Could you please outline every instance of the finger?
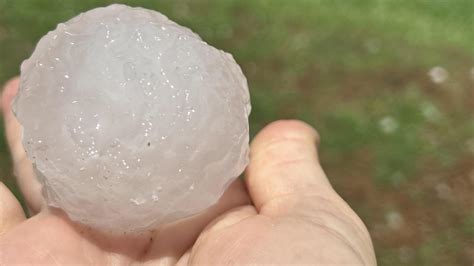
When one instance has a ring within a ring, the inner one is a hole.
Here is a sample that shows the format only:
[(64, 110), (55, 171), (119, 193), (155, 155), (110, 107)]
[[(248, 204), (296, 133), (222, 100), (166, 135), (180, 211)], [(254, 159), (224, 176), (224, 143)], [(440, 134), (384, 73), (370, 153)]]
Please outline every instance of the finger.
[(6, 135), (13, 161), (15, 174), (17, 179), (17, 182), (22, 192), (26, 202), (31, 212), (36, 213), (40, 210), (43, 205), (43, 198), (41, 194), (41, 186), (35, 176), (31, 162), (27, 157), (22, 144), (21, 126), (13, 114), (11, 107), (11, 103), (18, 90), (19, 84), (19, 78), (15, 78), (6, 83), (2, 93), (2, 109), (4, 118)]
[[(250, 196), (260, 214), (268, 216), (295, 216), (316, 219), (320, 223), (328, 222), (329, 227), (337, 228), (337, 232), (356, 232), (358, 241), (369, 252), (372, 248), (370, 238), (364, 225), (360, 219), (353, 211), (332, 188), (319, 162), (316, 144), (319, 140), (317, 132), (311, 126), (299, 121), (277, 121), (264, 128), (253, 140), (250, 153), (250, 163), (246, 173), (246, 181)], [(339, 217), (339, 223), (335, 222), (334, 217)]]
[(316, 147), (316, 144), (319, 138), (317, 132), (311, 127), (303, 122), (292, 120), (274, 122), (267, 126), (256, 136), (252, 142), (250, 152), (250, 163), (246, 172), (246, 181), (249, 193), (257, 209), (260, 213), (263, 207), (271, 201), (289, 195), (304, 195), (310, 193), (332, 193), (332, 189), (319, 163)]
[(183, 266), (190, 265), (189, 261), (192, 249), (188, 249), (184, 255), (179, 259), (175, 265), (178, 266)]
[(0, 182), (0, 236), (2, 235), (10, 229), (19, 224), (26, 219), (22, 209), (20, 204), (13, 194), (12, 194), (4, 184)]
[[(193, 247), (186, 252), (178, 262), (177, 265), (189, 265), (200, 264), (193, 262), (206, 260), (207, 257), (215, 255), (202, 250), (206, 250), (210, 247), (216, 247), (215, 243), (216, 243), (215, 239), (229, 234), (233, 234), (233, 230), (226, 230), (224, 229), (232, 228), (232, 226), (252, 217), (258, 217), (254, 206), (250, 205), (246, 205), (228, 211), (217, 218), (205, 228), (205, 229), (200, 235)], [(224, 248), (230, 243), (226, 242), (217, 246), (217, 250)], [(240, 230), (246, 228), (250, 228), (246, 225), (240, 224), (240, 228), (235, 228), (234, 230)], [(250, 222), (252, 229), (256, 229), (255, 223)], [(233, 240), (237, 237), (240, 237), (238, 233), (234, 235)], [(254, 222), (258, 220), (263, 220), (257, 218)], [(258, 218), (264, 218), (262, 216)], [(227, 232), (224, 235), (223, 232)]]
[(236, 207), (250, 204), (250, 200), (248, 194), (242, 181), (239, 179), (233, 183), (220, 199), (217, 204), (197, 215), (172, 224), (166, 225), (157, 229), (153, 236), (153, 242), (145, 257), (146, 264), (155, 265), (160, 264), (175, 264), (178, 260), (192, 245), (205, 227), (218, 216), (227, 211)]
[(4, 236), (0, 238), (0, 265), (130, 265), (140, 258), (149, 243), (149, 237), (145, 235), (109, 235), (97, 232), (85, 226), (71, 222), (61, 211), (51, 209), (51, 212), (45, 211), (24, 222), (8, 232)]

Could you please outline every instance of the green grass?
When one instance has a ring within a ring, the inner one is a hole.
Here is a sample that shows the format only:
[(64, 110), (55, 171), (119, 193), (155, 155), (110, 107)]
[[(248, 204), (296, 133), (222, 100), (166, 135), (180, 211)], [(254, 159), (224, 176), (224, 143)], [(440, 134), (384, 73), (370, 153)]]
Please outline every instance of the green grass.
[(467, 216), (463, 222), (463, 227), (464, 233), (472, 237), (474, 237), (474, 212), (471, 213), (471, 214)]
[[(268, 122), (281, 118), (299, 118), (315, 126), (322, 137), (321, 160), (335, 187), (361, 215), (373, 235), (378, 257), (382, 265), (451, 265), (469, 261), (469, 255), (461, 251), (468, 248), (472, 222), (472, 201), (463, 200), (473, 185), (454, 183), (457, 176), (466, 177), (471, 173), (474, 150), (473, 88), (474, 80), (469, 73), (474, 67), (474, 3), (470, 0), (345, 0), (255, 1), (251, 0), (201, 1), (140, 1), (131, 4), (158, 10), (179, 23), (188, 26), (210, 43), (233, 54), (248, 78), (252, 97), (251, 132), (253, 137)], [(0, 83), (18, 74), (21, 61), (29, 56), (39, 38), (57, 24), (83, 11), (113, 2), (92, 0), (79, 1), (65, 0), (30, 1), (24, 0), (0, 0)], [(383, 216), (388, 205), (401, 211), (412, 233), (381, 230), (385, 227)], [(4, 138), (0, 142), (0, 177), (14, 189)], [(432, 83), (427, 73), (433, 66), (443, 66), (449, 73), (449, 79), (441, 84)], [(456, 196), (455, 200), (448, 202), (438, 199), (434, 188), (439, 183), (448, 183)], [(416, 214), (429, 212), (434, 218), (418, 222)], [(465, 221), (459, 228), (449, 228), (438, 220), (457, 223)]]

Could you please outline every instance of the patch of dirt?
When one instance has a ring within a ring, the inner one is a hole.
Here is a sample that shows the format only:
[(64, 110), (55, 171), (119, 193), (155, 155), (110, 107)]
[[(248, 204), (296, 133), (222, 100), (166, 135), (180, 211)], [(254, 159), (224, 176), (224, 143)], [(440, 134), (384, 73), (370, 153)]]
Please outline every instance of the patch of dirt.
[[(322, 150), (323, 165), (335, 188), (358, 212), (368, 227), (377, 250), (408, 250), (412, 257), (410, 261), (416, 265), (416, 252), (430, 243), (438, 241), (443, 250), (433, 258), (454, 265), (467, 265), (474, 261), (474, 237), (465, 231), (465, 220), (473, 214), (474, 206), (474, 154), (467, 152), (452, 155), (457, 157), (455, 164), (449, 167), (440, 165), (438, 160), (431, 158), (422, 158), (416, 162), (418, 170), (414, 175), (397, 187), (393, 187), (377, 184), (371, 175), (374, 161), (372, 151), (363, 148), (350, 154), (337, 158), (326, 158)], [(429, 69), (417, 68), (386, 68), (357, 73), (336, 73), (340, 78), (337, 82), (335, 91), (329, 97), (325, 91), (317, 96), (318, 102), (349, 104), (356, 99), (365, 99), (369, 97), (389, 97), (395, 93), (401, 93), (408, 88), (417, 87), (426, 98), (434, 102), (447, 115), (459, 113), (474, 109), (474, 82), (468, 74), (472, 63), (461, 60), (453, 69), (466, 71), (450, 72), (448, 80), (441, 84), (433, 83), (428, 74)], [(316, 67), (299, 76), (298, 85), (301, 95), (310, 96), (311, 92), (306, 89), (325, 81)], [(449, 123), (457, 123), (453, 117)], [(320, 110), (321, 106), (313, 109)], [(446, 244), (444, 238), (449, 239)]]
[[(355, 153), (351, 160), (347, 160), (344, 167), (330, 165), (325, 168), (335, 188), (356, 210), (362, 206), (361, 215), (369, 229), (376, 249), (387, 249), (406, 248), (415, 249), (432, 238), (449, 231), (459, 240), (461, 247), (452, 258), (457, 263), (468, 263), (473, 260), (474, 239), (462, 231), (463, 223), (474, 208), (474, 200), (472, 191), (474, 191), (474, 156), (467, 154), (462, 157), (457, 164), (447, 170), (427, 161), (421, 171), (399, 187), (389, 187), (377, 186), (370, 176), (362, 173), (369, 173), (372, 161), (370, 152), (362, 150)], [(398, 227), (391, 226), (388, 218), (390, 212), (396, 212), (401, 218)]]
[[(335, 96), (341, 102), (348, 102), (355, 98), (376, 97), (387, 93), (400, 92), (410, 87), (414, 86), (421, 90), (423, 94), (434, 100), (445, 110), (451, 110), (457, 106), (464, 106), (474, 110), (474, 81), (470, 76), (469, 70), (473, 67), (472, 63), (464, 59), (458, 62), (454, 69), (463, 71), (457, 71), (449, 72), (449, 77), (446, 82), (439, 84), (434, 83), (428, 75), (429, 69), (417, 67), (407, 68), (401, 68), (396, 66), (380, 69), (375, 69), (359, 72), (321, 73), (321, 69), (316, 65), (311, 66), (300, 75), (296, 81), (296, 87), (303, 96), (310, 96), (319, 97), (322, 95), (314, 95), (321, 87), (328, 86), (327, 82), (330, 80), (333, 86), (337, 88), (337, 95), (332, 95), (332, 102)], [(339, 77), (336, 83), (334, 77)], [(330, 77), (329, 79), (325, 78), (326, 75)]]

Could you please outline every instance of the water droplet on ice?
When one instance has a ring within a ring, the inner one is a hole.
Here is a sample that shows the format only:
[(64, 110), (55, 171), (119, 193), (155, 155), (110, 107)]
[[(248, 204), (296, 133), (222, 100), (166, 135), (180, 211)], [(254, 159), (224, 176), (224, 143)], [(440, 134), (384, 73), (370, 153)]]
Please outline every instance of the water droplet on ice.
[(141, 205), (145, 203), (147, 201), (142, 197), (138, 197), (136, 198), (131, 198), (130, 201), (131, 202), (136, 205)]
[(136, 68), (134, 64), (130, 62), (128, 62), (124, 64), (123, 70), (124, 76), (127, 81), (130, 81), (135, 80), (136, 76)]

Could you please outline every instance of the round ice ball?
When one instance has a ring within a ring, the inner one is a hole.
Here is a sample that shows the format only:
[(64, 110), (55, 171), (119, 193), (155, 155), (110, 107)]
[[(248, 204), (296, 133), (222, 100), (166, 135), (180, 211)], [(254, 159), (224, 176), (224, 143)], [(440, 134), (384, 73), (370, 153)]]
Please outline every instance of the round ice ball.
[(59, 25), (40, 40), (31, 57), (22, 63), (20, 89), (13, 106), (15, 114), (23, 127), (23, 145), (36, 171), (37, 177), (43, 186), (43, 194), (49, 206), (62, 209), (73, 220), (101, 230), (116, 232), (139, 232), (195, 214), (215, 203), (233, 180), (241, 174), (248, 162), (248, 148), (249, 136), (248, 117), (251, 107), (246, 79), (232, 56), (209, 45), (189, 29), (177, 24), (158, 12), (121, 5), (113, 5), (91, 10)]

